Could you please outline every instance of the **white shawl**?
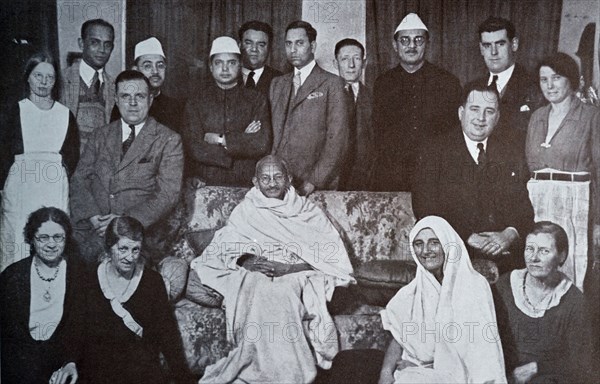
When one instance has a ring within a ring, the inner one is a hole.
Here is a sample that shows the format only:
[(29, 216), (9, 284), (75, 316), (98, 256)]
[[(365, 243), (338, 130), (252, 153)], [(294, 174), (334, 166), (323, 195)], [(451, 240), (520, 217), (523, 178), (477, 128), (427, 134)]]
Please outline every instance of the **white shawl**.
[(429, 228), (434, 231), (444, 248), (445, 255), (443, 285), (439, 283), (434, 276), (421, 265), (411, 245), (411, 253), (418, 266), (415, 279), (396, 294), (381, 314), (384, 328), (390, 330), (395, 339), (403, 348), (402, 359), (417, 364), (420, 368), (408, 368), (395, 373), (396, 383), (411, 382), (506, 383), (503, 354), (497, 328), (494, 305), (489, 285), (485, 278), (473, 269), (464, 243), (451, 226), (441, 217), (429, 216), (419, 221), (410, 233), (410, 245), (422, 229)]

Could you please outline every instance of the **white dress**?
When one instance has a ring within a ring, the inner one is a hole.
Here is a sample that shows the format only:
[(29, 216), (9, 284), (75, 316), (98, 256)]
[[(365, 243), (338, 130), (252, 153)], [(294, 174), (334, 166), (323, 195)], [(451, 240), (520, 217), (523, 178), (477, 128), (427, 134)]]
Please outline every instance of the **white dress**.
[[(20, 114), (24, 153), (15, 156), (15, 161), (11, 167), (3, 189), (2, 208), (0, 219), (0, 239), (2, 243), (0, 259), (0, 272), (13, 263), (29, 256), (29, 245), (24, 242), (23, 230), (30, 213), (42, 207), (56, 207), (68, 213), (68, 176), (63, 164), (60, 152), (66, 137), (69, 121), (69, 109), (56, 101), (50, 110), (41, 110), (27, 98), (18, 102)], [(2, 127), (3, 130), (11, 127)]]

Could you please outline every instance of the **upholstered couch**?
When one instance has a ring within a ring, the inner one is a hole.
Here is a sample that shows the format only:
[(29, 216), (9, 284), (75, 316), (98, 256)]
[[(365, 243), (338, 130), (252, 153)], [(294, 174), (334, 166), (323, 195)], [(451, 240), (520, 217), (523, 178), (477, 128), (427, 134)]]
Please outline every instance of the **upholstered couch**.
[[(414, 277), (415, 266), (411, 259), (407, 235), (415, 222), (409, 193), (341, 192), (324, 191), (315, 193), (309, 198), (324, 210), (341, 233), (353, 265), (358, 284), (346, 289), (337, 289), (330, 307), (338, 331), (340, 349), (367, 348), (385, 349), (390, 337), (382, 328), (378, 313), (393, 294)], [(175, 312), (182, 336), (187, 359), (193, 371), (198, 374), (202, 374), (204, 368), (227, 354), (230, 348), (227, 341), (224, 310), (220, 307), (201, 305), (195, 296), (184, 290), (186, 270), (192, 260), (207, 246), (216, 230), (224, 226), (233, 208), (243, 199), (247, 189), (241, 188), (207, 187), (196, 189), (187, 186), (184, 192), (182, 202), (171, 219), (171, 227), (177, 227), (176, 241), (170, 248), (169, 256), (161, 266), (161, 271), (174, 300)]]

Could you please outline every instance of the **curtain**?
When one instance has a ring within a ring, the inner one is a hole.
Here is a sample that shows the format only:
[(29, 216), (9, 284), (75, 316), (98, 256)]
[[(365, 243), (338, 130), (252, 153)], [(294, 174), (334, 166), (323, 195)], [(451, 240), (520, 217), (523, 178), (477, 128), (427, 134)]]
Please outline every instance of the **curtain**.
[(485, 75), (487, 70), (479, 51), (479, 37), (477, 33), (478, 26), (489, 16), (499, 16), (511, 20), (515, 26), (520, 42), (516, 60), (531, 72), (542, 58), (557, 51), (562, 7), (562, 0), (367, 0), (367, 8), (366, 39), (369, 64), (366, 75), (368, 84), (373, 84), (378, 75), (399, 64), (399, 59), (392, 46), (394, 30), (405, 15), (411, 12), (417, 13), (429, 29), (431, 40), (426, 56), (427, 60), (446, 69), (458, 77), (462, 84)]
[(274, 29), (274, 41), (272, 42), (270, 63), (276, 68), (283, 70), (287, 68), (284, 47), (284, 30), (288, 23), (301, 18), (302, 0), (128, 0), (126, 15), (126, 62), (128, 67), (132, 65), (135, 44), (151, 36), (157, 37), (162, 43), (168, 63), (165, 85), (165, 93), (177, 97), (191, 97), (208, 75), (208, 53), (213, 39), (219, 36), (226, 35), (237, 39), (237, 31), (244, 22), (255, 19), (269, 23)]

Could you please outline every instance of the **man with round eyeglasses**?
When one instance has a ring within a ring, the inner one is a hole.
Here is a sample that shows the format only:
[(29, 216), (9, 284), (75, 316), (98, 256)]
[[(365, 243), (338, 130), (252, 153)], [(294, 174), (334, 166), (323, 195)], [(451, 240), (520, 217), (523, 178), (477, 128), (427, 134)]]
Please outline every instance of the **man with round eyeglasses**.
[(375, 83), (374, 90), (373, 125), (378, 166), (373, 171), (372, 189), (379, 191), (410, 191), (417, 149), (433, 137), (450, 130), (458, 124), (456, 110), (460, 103), (461, 87), (457, 78), (445, 70), (428, 62), (425, 58), (431, 41), (429, 31), (417, 14), (410, 13), (400, 23), (394, 33), (393, 48), (400, 60), (400, 64), (378, 77)]
[[(158, 122), (179, 133), (181, 132), (182, 118), (185, 101), (169, 96), (164, 93), (164, 84), (166, 76), (167, 64), (166, 56), (159, 40), (153, 36), (136, 44), (134, 54), (135, 65), (131, 68), (144, 74), (150, 83), (150, 89), (153, 96), (153, 102), (149, 111), (149, 115), (155, 118)], [(119, 120), (121, 116), (116, 104), (112, 112), (111, 121)]]

